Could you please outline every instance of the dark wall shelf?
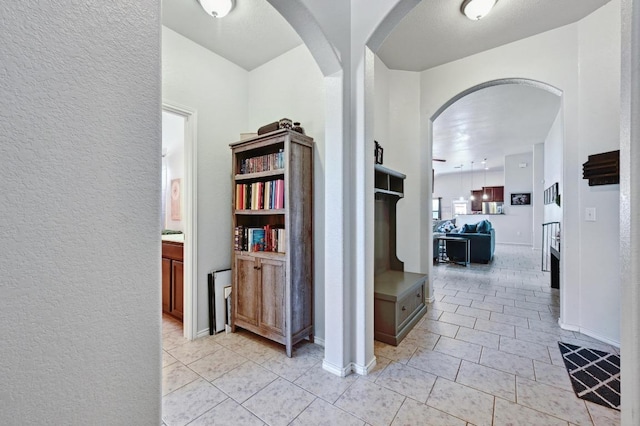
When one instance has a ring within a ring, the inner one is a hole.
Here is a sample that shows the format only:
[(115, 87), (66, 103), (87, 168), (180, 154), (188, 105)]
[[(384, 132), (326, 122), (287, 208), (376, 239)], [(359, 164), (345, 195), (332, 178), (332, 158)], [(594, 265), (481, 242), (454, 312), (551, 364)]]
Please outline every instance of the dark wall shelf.
[(583, 164), (583, 179), (588, 179), (590, 187), (591, 186), (615, 184), (619, 184), (619, 158), (620, 150), (613, 151), (599, 154), (590, 155), (587, 162)]

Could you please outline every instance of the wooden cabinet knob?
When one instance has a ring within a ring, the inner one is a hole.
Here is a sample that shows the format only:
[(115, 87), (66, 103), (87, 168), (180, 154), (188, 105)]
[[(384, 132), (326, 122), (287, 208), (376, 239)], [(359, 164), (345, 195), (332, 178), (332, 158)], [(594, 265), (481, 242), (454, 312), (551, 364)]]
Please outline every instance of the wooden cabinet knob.
[(402, 308), (402, 311), (405, 311), (406, 309), (406, 308), (404, 305)]

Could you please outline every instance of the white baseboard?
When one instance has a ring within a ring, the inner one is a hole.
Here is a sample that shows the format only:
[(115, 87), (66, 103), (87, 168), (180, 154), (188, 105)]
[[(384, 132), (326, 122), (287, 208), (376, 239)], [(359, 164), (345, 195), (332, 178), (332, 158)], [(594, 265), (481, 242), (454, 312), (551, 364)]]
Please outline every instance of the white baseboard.
[(196, 340), (198, 338), (205, 337), (209, 335), (209, 328), (207, 328), (202, 330), (201, 330), (197, 332), (196, 336)]
[(586, 328), (568, 324), (561, 322), (559, 318), (558, 323), (561, 328), (570, 331), (578, 332), (585, 335), (607, 344), (615, 347), (619, 349), (620, 347), (620, 343), (603, 336), (598, 333)]
[(558, 324), (562, 329), (570, 331), (574, 331), (578, 332), (580, 331), (580, 327), (569, 324), (562, 322), (561, 318), (558, 319)]
[(352, 362), (352, 368), (355, 373), (361, 375), (368, 375), (375, 367), (377, 363), (376, 357), (374, 356), (372, 360), (365, 366), (357, 365), (359, 364), (353, 364)]
[(322, 347), (325, 347), (325, 340), (322, 338), (315, 336), (314, 337), (314, 343)]
[(340, 377), (345, 377), (350, 374), (353, 370), (352, 369), (352, 364), (348, 364), (348, 365), (344, 367), (340, 367), (330, 363), (324, 359), (323, 361), (322, 368), (326, 371), (331, 373)]
[(427, 303), (432, 303), (436, 301), (435, 296), (431, 296), (433, 297), (430, 297), (426, 299)]

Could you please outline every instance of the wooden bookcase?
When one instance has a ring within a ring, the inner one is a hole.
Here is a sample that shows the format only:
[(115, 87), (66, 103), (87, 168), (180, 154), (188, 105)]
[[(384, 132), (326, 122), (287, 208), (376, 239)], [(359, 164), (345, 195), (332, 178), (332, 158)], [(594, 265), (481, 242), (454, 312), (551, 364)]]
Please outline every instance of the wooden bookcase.
[[(232, 298), (231, 321), (232, 331), (240, 327), (285, 345), (287, 356), (291, 357), (293, 345), (306, 338), (313, 342), (313, 161), (314, 142), (312, 138), (290, 130), (279, 130), (231, 144), (232, 154), (232, 228), (234, 239), (232, 243)], [(263, 248), (260, 242), (253, 241), (253, 248), (244, 242), (250, 231), (257, 240), (265, 226), (265, 249), (270, 251), (252, 251)], [(277, 242), (269, 239), (269, 232), (277, 234)], [(280, 181), (283, 187), (270, 182)], [(259, 197), (256, 192), (262, 193), (262, 204)], [(278, 202), (279, 190), (283, 196)], [(251, 197), (246, 196), (251, 190)]]

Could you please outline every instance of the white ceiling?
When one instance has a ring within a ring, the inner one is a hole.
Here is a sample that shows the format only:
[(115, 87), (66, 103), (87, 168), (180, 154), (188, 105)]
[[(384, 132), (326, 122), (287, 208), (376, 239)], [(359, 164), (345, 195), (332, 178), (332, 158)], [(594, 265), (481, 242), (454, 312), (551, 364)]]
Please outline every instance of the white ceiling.
[(226, 17), (218, 19), (207, 15), (196, 0), (162, 0), (162, 24), (169, 28), (249, 71), (277, 57), (301, 44), (302, 40), (284, 18), (265, 0), (236, 0), (234, 9)]
[(474, 160), (474, 170), (480, 170), (480, 162), (486, 157), (489, 170), (502, 170), (504, 156), (532, 151), (533, 145), (544, 142), (560, 108), (560, 97), (539, 88), (515, 84), (507, 84), (481, 89), (462, 98), (450, 106), (433, 123), (433, 158), (446, 159), (445, 163), (433, 161), (433, 167), (436, 174), (459, 172), (460, 168), (454, 169), (462, 164), (465, 171), (469, 171)]
[[(460, 11), (461, 0), (422, 0), (399, 24), (381, 46), (378, 55), (390, 69), (420, 71), (577, 21), (611, 0), (499, 0), (491, 14), (479, 21), (470, 21)], [(248, 70), (252, 70), (302, 43), (298, 35), (277, 11), (265, 0), (235, 0), (235, 6), (229, 15), (220, 19), (212, 18), (202, 10), (197, 0), (162, 0), (162, 24)]]
[(611, 0), (499, 0), (489, 15), (478, 21), (470, 21), (460, 11), (461, 0), (422, 0), (399, 24), (385, 41), (377, 53), (381, 60), (390, 68), (399, 70), (420, 71), (515, 41), (578, 21)]
[[(499, 0), (491, 14), (479, 21), (470, 21), (460, 11), (461, 0), (422, 0), (400, 23), (382, 45), (377, 55), (390, 69), (420, 71), (577, 21), (611, 0)], [(446, 163), (433, 162), (437, 174), (454, 171), (453, 167), (487, 158), (492, 169), (502, 167), (502, 159), (505, 154), (530, 151), (533, 144), (544, 141), (559, 107), (559, 99), (554, 95), (528, 86), (504, 85), (479, 91), (462, 99), (444, 112), (434, 123), (434, 158), (446, 158)], [(235, 0), (235, 7), (228, 16), (221, 19), (212, 18), (202, 10), (197, 0), (162, 0), (164, 25), (249, 71), (277, 57), (302, 43), (295, 31), (266, 0)]]

